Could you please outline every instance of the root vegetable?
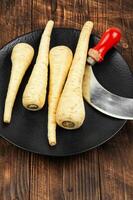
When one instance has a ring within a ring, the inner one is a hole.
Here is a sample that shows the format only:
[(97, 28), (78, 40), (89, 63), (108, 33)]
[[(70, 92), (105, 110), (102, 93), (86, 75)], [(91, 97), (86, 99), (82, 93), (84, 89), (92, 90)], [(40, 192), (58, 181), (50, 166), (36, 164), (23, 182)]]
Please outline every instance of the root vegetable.
[(60, 126), (66, 129), (74, 129), (78, 128), (82, 125), (85, 118), (85, 111), (82, 93), (82, 83), (85, 67), (89, 42), (90, 35), (93, 27), (93, 23), (91, 21), (87, 21), (84, 25), (81, 31), (76, 50), (68, 76), (67, 80), (60, 98), (57, 109), (56, 116), (56, 120), (59, 126)]
[(23, 100), (22, 98), (23, 106), (27, 109), (33, 111), (40, 110), (44, 105), (46, 97), (47, 82), (48, 76), (48, 59), (50, 42), (50, 38), (54, 23), (51, 19), (47, 24), (42, 35), (39, 47), (38, 55), (36, 61), (35, 65), (32, 71), (31, 75), (27, 84), (25, 90), (23, 94)]
[(56, 111), (58, 102), (68, 73), (72, 60), (73, 54), (72, 56), (72, 52), (68, 47), (64, 46), (58, 46), (53, 48), (52, 48), (50, 52), (50, 81), (49, 86), (48, 105), (48, 140), (50, 145), (52, 146), (56, 144)]
[(24, 75), (27, 69), (31, 63), (32, 60), (34, 55), (34, 50), (29, 44), (23, 43), (18, 43), (13, 49), (11, 57), (12, 64), (12, 68), (11, 73), (10, 80), (7, 93), (5, 104), (4, 115), (4, 122), (6, 123), (10, 123), (11, 119), (12, 111), (17, 93), (21, 82)]
[(90, 93), (90, 83), (92, 72), (93, 74), (92, 67), (89, 66), (89, 64), (86, 64), (85, 70), (84, 74), (82, 87), (83, 93), (83, 97), (86, 99), (90, 99), (91, 98)]

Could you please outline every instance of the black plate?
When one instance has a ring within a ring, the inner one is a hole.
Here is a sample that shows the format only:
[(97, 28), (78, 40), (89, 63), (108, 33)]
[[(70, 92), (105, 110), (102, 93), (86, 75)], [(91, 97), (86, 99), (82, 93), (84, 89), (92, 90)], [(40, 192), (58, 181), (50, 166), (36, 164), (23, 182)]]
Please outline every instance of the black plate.
[[(85, 121), (83, 125), (80, 129), (72, 131), (65, 130), (61, 128), (57, 127), (57, 143), (56, 147), (49, 147), (47, 140), (47, 102), (44, 107), (41, 111), (35, 112), (31, 112), (24, 109), (21, 102), (22, 100), (22, 95), (33, 66), (37, 52), (42, 30), (38, 30), (27, 34), (20, 37), (10, 42), (6, 45), (0, 50), (0, 123), (0, 135), (15, 145), (32, 152), (38, 153), (46, 155), (59, 156), (63, 156), (75, 154), (86, 151), (99, 145), (103, 143), (113, 136), (124, 125), (125, 121), (109, 117), (97, 111), (90, 106), (85, 102), (86, 113), (86, 117)], [(5, 99), (10, 75), (11, 67), (10, 55), (13, 47), (20, 42), (26, 42), (30, 44), (34, 47), (35, 51), (34, 59), (28, 71), (27, 71), (20, 88), (14, 107), (12, 119), (11, 124), (5, 125), (2, 121), (3, 116), (4, 104)], [(120, 54), (113, 48), (107, 55), (104, 61), (100, 64), (96, 64), (93, 68), (96, 76), (100, 82), (105, 87), (116, 94), (121, 95), (127, 97), (133, 97), (133, 76), (130, 71), (128, 66)], [(58, 28), (53, 30), (51, 42), (51, 47), (58, 45), (66, 45), (71, 48), (74, 53), (75, 49), (79, 35), (79, 31), (70, 29), (60, 29)], [(94, 46), (95, 43), (97, 43), (98, 39), (96, 36), (92, 35), (90, 41), (90, 46)]]

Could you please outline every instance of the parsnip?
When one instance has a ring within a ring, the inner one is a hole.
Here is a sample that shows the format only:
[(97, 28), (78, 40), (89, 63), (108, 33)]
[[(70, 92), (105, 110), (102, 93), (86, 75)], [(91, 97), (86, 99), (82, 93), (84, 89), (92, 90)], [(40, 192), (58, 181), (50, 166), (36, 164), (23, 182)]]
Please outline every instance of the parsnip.
[(90, 83), (92, 72), (93, 74), (92, 67), (88, 66), (90, 65), (86, 63), (85, 72), (84, 71), (83, 81), (82, 88), (83, 92), (83, 96), (87, 98), (88, 99), (92, 98), (91, 97), (90, 92), (91, 94), (90, 89)]
[(56, 118), (58, 125), (66, 129), (74, 129), (78, 128), (82, 125), (85, 118), (85, 111), (82, 93), (82, 83), (84, 72), (86, 61), (90, 35), (93, 27), (93, 23), (91, 21), (87, 21), (84, 25), (81, 31), (76, 50), (74, 57), (68, 76), (67, 80), (62, 93), (57, 107)]
[(11, 73), (10, 80), (7, 93), (5, 104), (4, 115), (4, 122), (6, 123), (10, 123), (11, 119), (12, 111), (17, 93), (21, 82), (24, 75), (27, 69), (31, 63), (32, 60), (34, 55), (34, 49), (29, 44), (23, 43), (18, 43), (13, 49), (11, 57), (12, 64), (12, 68)]
[(58, 46), (53, 48), (52, 48), (50, 52), (50, 81), (49, 86), (48, 105), (48, 140), (50, 145), (52, 146), (56, 144), (56, 111), (58, 102), (68, 73), (72, 60), (73, 54), (72, 56), (72, 52), (68, 47), (64, 46)]
[(35, 65), (32, 71), (31, 75), (24, 91), (22, 101), (25, 108), (32, 111), (40, 110), (44, 105), (46, 97), (47, 82), (48, 70), (48, 59), (50, 42), (50, 38), (54, 23), (51, 19), (47, 24), (42, 35), (39, 47), (38, 55), (36, 61)]

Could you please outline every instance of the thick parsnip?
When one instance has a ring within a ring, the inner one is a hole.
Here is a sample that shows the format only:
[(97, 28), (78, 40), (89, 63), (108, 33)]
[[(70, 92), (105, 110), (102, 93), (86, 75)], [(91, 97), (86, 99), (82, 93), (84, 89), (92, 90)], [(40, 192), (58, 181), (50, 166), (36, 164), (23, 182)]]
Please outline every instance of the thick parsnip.
[(91, 94), (90, 89), (90, 83), (92, 72), (93, 74), (92, 67), (88, 66), (90, 65), (86, 63), (85, 72), (84, 71), (83, 82), (82, 87), (83, 93), (83, 97), (86, 97), (86, 99), (90, 99), (91, 97), (90, 92)]
[(23, 106), (27, 109), (33, 111), (40, 110), (44, 105), (46, 97), (47, 82), (48, 76), (48, 59), (50, 42), (50, 38), (54, 23), (51, 19), (47, 24), (42, 35), (39, 47), (38, 55), (36, 61), (35, 65), (33, 69), (30, 77), (23, 94), (23, 100), (22, 98)]
[(66, 129), (74, 129), (78, 128), (82, 125), (85, 118), (85, 111), (82, 93), (82, 83), (85, 67), (89, 42), (90, 35), (93, 27), (93, 23), (91, 21), (87, 21), (84, 25), (81, 31), (76, 50), (72, 64), (69, 72), (68, 77), (59, 101), (56, 114), (56, 120), (59, 126), (60, 126)]
[(4, 115), (4, 122), (6, 123), (10, 123), (11, 119), (12, 111), (15, 100), (20, 84), (25, 73), (27, 69), (31, 63), (32, 60), (34, 55), (34, 49), (29, 44), (23, 43), (18, 43), (13, 49), (11, 57), (12, 64), (12, 68), (11, 73), (10, 80), (7, 93), (5, 104)]
[(72, 56), (72, 52), (68, 47), (64, 46), (58, 46), (53, 48), (52, 48), (50, 52), (50, 81), (49, 86), (48, 105), (48, 140), (50, 145), (52, 146), (56, 144), (56, 111), (59, 99), (60, 96), (66, 79), (69, 69), (71, 65), (73, 54)]

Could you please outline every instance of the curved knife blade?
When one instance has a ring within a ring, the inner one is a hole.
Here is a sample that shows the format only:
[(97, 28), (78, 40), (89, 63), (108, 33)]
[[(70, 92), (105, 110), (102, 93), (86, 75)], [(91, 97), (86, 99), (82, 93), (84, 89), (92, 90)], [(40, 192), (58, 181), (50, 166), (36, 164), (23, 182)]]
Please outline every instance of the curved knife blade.
[(97, 80), (90, 65), (86, 65), (84, 77), (83, 82), (83, 95), (86, 101), (92, 106), (99, 111), (103, 113), (112, 117), (120, 119), (133, 120), (133, 99), (129, 98), (122, 97), (114, 94), (105, 89)]

